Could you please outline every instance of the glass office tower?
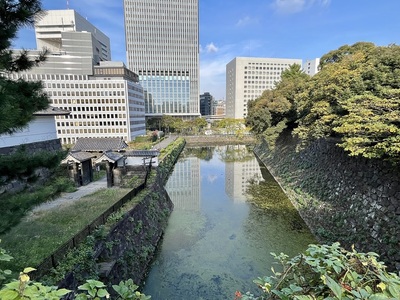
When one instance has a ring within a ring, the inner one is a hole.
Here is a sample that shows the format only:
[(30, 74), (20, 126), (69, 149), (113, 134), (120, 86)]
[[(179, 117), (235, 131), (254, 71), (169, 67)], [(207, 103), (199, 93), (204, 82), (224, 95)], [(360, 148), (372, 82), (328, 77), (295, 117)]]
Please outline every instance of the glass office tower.
[(191, 118), (199, 115), (199, 31), (198, 0), (124, 0), (125, 32), (128, 67), (137, 74), (145, 92), (145, 106), (146, 117), (160, 116), (164, 113), (185, 118)]

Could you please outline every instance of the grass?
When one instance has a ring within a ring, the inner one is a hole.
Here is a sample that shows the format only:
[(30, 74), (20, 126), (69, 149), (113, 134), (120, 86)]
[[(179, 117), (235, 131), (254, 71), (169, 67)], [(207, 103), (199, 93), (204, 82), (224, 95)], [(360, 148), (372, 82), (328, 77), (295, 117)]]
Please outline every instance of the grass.
[(56, 250), (63, 244), (88, 225), (127, 193), (130, 189), (102, 189), (90, 195), (82, 197), (80, 200), (51, 209), (38, 211), (27, 215), (20, 223), (5, 234), (0, 236), (2, 242), (1, 246), (7, 250), (15, 259), (6, 266), (14, 271), (19, 271), (27, 266), (36, 266), (45, 258)]
[(130, 142), (129, 143), (129, 149), (140, 150), (147, 150), (151, 149), (154, 143), (153, 144), (152, 139), (150, 135), (145, 135), (147, 136), (142, 136), (136, 137), (134, 141)]
[(29, 210), (30, 211), (33, 207), (50, 200), (64, 191), (71, 192), (76, 190), (73, 183), (67, 177), (56, 177), (47, 184), (29, 192), (25, 191), (14, 195), (5, 194), (0, 197), (0, 235), (6, 232), (11, 228), (19, 223)]

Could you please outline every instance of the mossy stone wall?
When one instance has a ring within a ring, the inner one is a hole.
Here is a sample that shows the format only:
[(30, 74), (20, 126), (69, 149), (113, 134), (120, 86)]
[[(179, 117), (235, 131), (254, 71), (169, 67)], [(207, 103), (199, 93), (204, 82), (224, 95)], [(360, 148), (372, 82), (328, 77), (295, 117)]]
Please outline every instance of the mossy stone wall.
[(330, 243), (338, 240), (343, 246), (349, 248), (354, 244), (357, 250), (365, 252), (371, 251), (379, 254), (391, 270), (400, 270), (400, 167), (386, 162), (355, 157), (349, 157), (344, 150), (336, 146), (336, 140), (320, 140), (313, 143), (301, 151), (296, 151), (297, 140), (288, 133), (280, 137), (274, 150), (269, 150), (266, 142), (262, 143), (255, 148), (255, 153), (275, 177), (299, 211), (301, 215), (321, 243)]

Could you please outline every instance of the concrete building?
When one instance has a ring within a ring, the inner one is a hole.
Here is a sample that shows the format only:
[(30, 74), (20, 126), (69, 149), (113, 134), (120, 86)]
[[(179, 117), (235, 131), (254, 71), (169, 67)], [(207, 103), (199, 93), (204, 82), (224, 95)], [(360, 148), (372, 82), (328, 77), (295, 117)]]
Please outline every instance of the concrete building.
[[(40, 50), (46, 48), (54, 53), (61, 52), (67, 52), (74, 57), (88, 52), (92, 52), (95, 63), (101, 60), (111, 60), (110, 41), (108, 37), (101, 31), (89, 22), (83, 17), (75, 11), (67, 9), (69, 10), (48, 10), (46, 14), (37, 19), (35, 23), (35, 32), (37, 48)], [(82, 33), (76, 36), (84, 36), (84, 33), (87, 33), (87, 40), (92, 40), (83, 45), (80, 39), (70, 41), (66, 43), (67, 39), (64, 34), (69, 32)]]
[(312, 76), (314, 76), (319, 70), (320, 58), (314, 58), (316, 59), (308, 60), (307, 60), (304, 62), (302, 67), (304, 72), (309, 75)]
[[(61, 139), (62, 144), (74, 144), (78, 138), (91, 137), (98, 137), (121, 138), (127, 141), (131, 141), (137, 136), (145, 134), (145, 119), (143, 89), (139, 83), (139, 79), (137, 75), (125, 67), (124, 63), (107, 61), (109, 54), (109, 43), (100, 31), (81, 17), (75, 12), (69, 11), (49, 11), (36, 28), (38, 42), (42, 45), (49, 44), (52, 50), (45, 63), (26, 72), (10, 74), (10, 78), (17, 79), (21, 77), (27, 80), (41, 80), (51, 100), (51, 106), (60, 108), (70, 111), (70, 115), (56, 117), (57, 136)], [(77, 28), (80, 23), (84, 24), (83, 28), (91, 32), (62, 31), (62, 24), (66, 24), (66, 20)], [(38, 50), (29, 52), (32, 57), (38, 54)], [(63, 14), (74, 16), (73, 22)], [(43, 33), (46, 28), (52, 28), (47, 34)]]
[(226, 105), (224, 104), (226, 104), (224, 100), (214, 100), (213, 111), (212, 115), (221, 116), (225, 115)]
[(240, 159), (234, 160), (226, 163), (225, 168), (225, 190), (227, 195), (235, 202), (244, 202), (248, 199), (246, 197), (248, 188), (251, 183), (258, 183), (264, 181), (262, 175), (261, 171), (260, 166), (257, 159), (251, 156), (248, 160), (242, 158), (247, 155), (248, 151), (245, 145), (230, 145), (226, 147), (228, 151), (237, 155)]
[(173, 202), (175, 211), (179, 210), (188, 211), (199, 211), (201, 206), (201, 181), (199, 178), (201, 177), (200, 170), (200, 159), (196, 157), (188, 157), (183, 161), (178, 162), (174, 167), (174, 171), (168, 179), (165, 187), (172, 202)]
[(124, 9), (126, 44), (128, 67), (139, 75), (139, 80), (145, 91), (145, 105), (146, 117), (161, 117), (163, 113), (188, 119), (199, 116), (199, 23), (198, 0), (124, 0)]
[(247, 117), (247, 105), (248, 101), (258, 98), (265, 90), (274, 88), (276, 83), (280, 80), (281, 73), (291, 65), (296, 64), (302, 65), (302, 59), (266, 58), (244, 57), (236, 57), (226, 65), (226, 117), (230, 118), (241, 119)]
[(204, 92), (206, 93), (200, 95), (200, 114), (203, 116), (208, 116), (213, 114), (214, 97), (208, 92)]

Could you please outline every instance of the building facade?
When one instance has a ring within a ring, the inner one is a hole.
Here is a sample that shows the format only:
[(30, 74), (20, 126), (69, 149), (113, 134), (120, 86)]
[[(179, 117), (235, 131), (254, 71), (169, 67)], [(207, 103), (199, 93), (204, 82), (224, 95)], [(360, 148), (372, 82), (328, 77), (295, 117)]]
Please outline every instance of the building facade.
[(309, 75), (312, 76), (314, 76), (319, 70), (320, 58), (314, 58), (316, 59), (308, 60), (307, 60), (304, 62), (302, 67), (304, 72)]
[[(45, 15), (42, 16), (35, 21), (35, 32), (37, 48), (40, 50), (46, 48), (53, 53), (59, 53), (68, 52), (69, 54), (74, 56), (87, 55), (88, 52), (92, 52), (94, 62), (96, 63), (101, 60), (111, 61), (111, 51), (109, 38), (100, 30), (75, 11), (67, 9), (69, 10), (48, 10)], [(85, 32), (90, 39), (85, 45), (84, 41), (71, 39), (67, 44), (67, 39), (62, 35), (69, 32), (79, 33), (83, 36)]]
[(187, 118), (199, 117), (199, 23), (198, 0), (124, 0), (124, 10), (127, 60), (129, 69), (138, 74), (140, 82), (144, 89), (146, 117), (157, 117), (167, 114)]
[(205, 92), (205, 93), (200, 95), (200, 113), (202, 116), (206, 116), (213, 115), (213, 112), (214, 98), (209, 92)]
[(214, 100), (213, 111), (212, 115), (221, 116), (225, 115), (226, 105), (224, 100)]
[(302, 59), (266, 58), (244, 57), (236, 57), (226, 65), (226, 117), (230, 118), (241, 119), (247, 117), (247, 105), (248, 101), (253, 100), (261, 96), (263, 91), (274, 88), (276, 83), (279, 82), (282, 71), (286, 69), (293, 64), (297, 64), (302, 65)]
[[(21, 77), (29, 81), (42, 81), (45, 89), (50, 98), (50, 106), (70, 111), (69, 115), (56, 116), (57, 137), (61, 139), (61, 144), (74, 144), (78, 138), (89, 137), (117, 137), (129, 142), (137, 136), (145, 134), (145, 117), (143, 89), (139, 83), (139, 79), (137, 75), (125, 67), (122, 62), (107, 61), (106, 50), (97, 51), (99, 44), (105, 44), (109, 50), (109, 44), (100, 41), (97, 37), (100, 31), (92, 25), (87, 25), (85, 20), (75, 12), (68, 10), (68, 14), (75, 16), (74, 23), (77, 29), (80, 21), (86, 24), (86, 30), (91, 26), (94, 33), (73, 31), (56, 32), (65, 21), (63, 11), (48, 11), (44, 20), (48, 20), (44, 24), (42, 19), (36, 32), (48, 27), (54, 29), (48, 36), (48, 40), (41, 34), (41, 43), (52, 43), (52, 49), (47, 59), (44, 63), (25, 72), (9, 74), (10, 79), (17, 79)], [(37, 50), (28, 52), (33, 58), (40, 52)]]

